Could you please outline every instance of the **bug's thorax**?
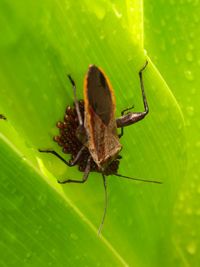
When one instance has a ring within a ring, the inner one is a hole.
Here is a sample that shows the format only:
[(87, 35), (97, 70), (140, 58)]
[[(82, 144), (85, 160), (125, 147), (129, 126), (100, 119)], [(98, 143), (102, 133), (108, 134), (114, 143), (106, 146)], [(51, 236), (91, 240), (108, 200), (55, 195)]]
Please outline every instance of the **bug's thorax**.
[(84, 124), (87, 135), (87, 146), (93, 159), (100, 169), (104, 170), (109, 164), (111, 162), (116, 158), (122, 147), (119, 141), (117, 131), (117, 127), (115, 119), (115, 99), (113, 91), (111, 85), (109, 81), (101, 69), (97, 68), (95, 65), (91, 65), (85, 79), (84, 84), (84, 99), (85, 109)]

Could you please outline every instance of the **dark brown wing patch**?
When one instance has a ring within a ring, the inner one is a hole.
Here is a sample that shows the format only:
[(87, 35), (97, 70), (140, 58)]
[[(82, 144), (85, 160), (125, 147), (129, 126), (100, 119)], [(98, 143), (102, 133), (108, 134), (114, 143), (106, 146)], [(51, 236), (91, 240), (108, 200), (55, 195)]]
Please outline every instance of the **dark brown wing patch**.
[(85, 117), (84, 124), (87, 134), (88, 139), (87, 146), (94, 161), (98, 165), (100, 169), (104, 169), (116, 158), (118, 154), (121, 149), (121, 145), (117, 134), (117, 130), (115, 118), (115, 99), (112, 87), (108, 79), (102, 70), (94, 65), (90, 65), (88, 72), (84, 81), (84, 90), (85, 112)]
[(88, 72), (87, 79), (87, 95), (89, 104), (97, 115), (99, 116), (104, 124), (107, 125), (109, 124), (111, 118), (113, 105), (111, 95), (109, 88), (109, 86), (103, 73), (95, 65), (91, 65)]

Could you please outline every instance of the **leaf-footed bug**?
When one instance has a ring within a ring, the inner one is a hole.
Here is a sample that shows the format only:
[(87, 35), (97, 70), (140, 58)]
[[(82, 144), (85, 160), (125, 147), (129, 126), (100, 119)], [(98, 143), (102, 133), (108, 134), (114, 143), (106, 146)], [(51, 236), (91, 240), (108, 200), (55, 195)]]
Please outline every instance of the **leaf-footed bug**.
[[(107, 206), (107, 195), (106, 176), (113, 175), (123, 178), (146, 182), (161, 184), (159, 181), (134, 178), (118, 174), (119, 161), (121, 157), (119, 153), (123, 147), (120, 143), (120, 139), (123, 135), (124, 131), (123, 132), (124, 127), (135, 123), (143, 119), (148, 114), (149, 110), (144, 90), (143, 77), (143, 72), (148, 64), (147, 60), (145, 65), (139, 72), (140, 84), (144, 107), (144, 111), (140, 112), (130, 112), (131, 108), (126, 109), (121, 112), (121, 117), (115, 119), (115, 96), (110, 82), (102, 69), (94, 65), (90, 65), (84, 81), (84, 100), (77, 100), (76, 91), (76, 86), (74, 81), (70, 75), (67, 75), (72, 85), (74, 96), (74, 107), (68, 106), (65, 113), (64, 122), (58, 122), (57, 126), (60, 130), (60, 135), (53, 138), (63, 149), (63, 153), (71, 154), (71, 158), (68, 162), (54, 150), (44, 149), (46, 150), (39, 149), (40, 152), (51, 153), (57, 157), (70, 167), (78, 165), (80, 171), (84, 172), (82, 180), (69, 179), (62, 181), (58, 180), (59, 184), (72, 183), (85, 183), (88, 178), (90, 172), (98, 172), (102, 174), (105, 193), (105, 205), (104, 212), (98, 233), (100, 233), (104, 222)], [(121, 133), (117, 134), (117, 128), (121, 128)]]

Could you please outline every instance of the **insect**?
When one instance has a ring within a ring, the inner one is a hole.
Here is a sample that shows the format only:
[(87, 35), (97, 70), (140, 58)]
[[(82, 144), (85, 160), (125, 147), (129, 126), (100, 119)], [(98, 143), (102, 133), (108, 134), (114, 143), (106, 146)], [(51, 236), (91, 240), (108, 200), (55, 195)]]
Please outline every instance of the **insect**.
[[(63, 149), (63, 152), (71, 155), (71, 159), (67, 161), (54, 150), (46, 149), (45, 150), (39, 149), (40, 152), (49, 153), (54, 155), (64, 162), (67, 166), (71, 167), (77, 165), (80, 171), (84, 173), (82, 180), (68, 179), (62, 181), (58, 180), (59, 184), (72, 183), (85, 183), (87, 180), (90, 172), (98, 172), (102, 174), (104, 188), (105, 190), (105, 207), (98, 233), (100, 233), (105, 219), (107, 204), (107, 195), (106, 176), (113, 175), (124, 178), (146, 182), (157, 183), (162, 183), (158, 181), (134, 178), (118, 174), (119, 162), (121, 158), (119, 154), (122, 148), (120, 140), (124, 133), (124, 127), (135, 123), (143, 119), (148, 114), (149, 110), (144, 90), (143, 77), (143, 72), (148, 63), (147, 60), (145, 65), (139, 72), (140, 83), (144, 107), (144, 112), (129, 112), (133, 107), (125, 109), (121, 113), (121, 117), (115, 119), (115, 98), (113, 89), (108, 79), (102, 69), (94, 65), (90, 65), (84, 81), (84, 100), (77, 100), (75, 82), (69, 74), (68, 77), (73, 89), (74, 97), (74, 107), (68, 106), (66, 110), (63, 122), (58, 122), (57, 126), (60, 130), (60, 135), (53, 138)], [(120, 134), (117, 133), (117, 128), (121, 128)]]
[(0, 119), (2, 119), (6, 120), (6, 117), (2, 114), (0, 114)]

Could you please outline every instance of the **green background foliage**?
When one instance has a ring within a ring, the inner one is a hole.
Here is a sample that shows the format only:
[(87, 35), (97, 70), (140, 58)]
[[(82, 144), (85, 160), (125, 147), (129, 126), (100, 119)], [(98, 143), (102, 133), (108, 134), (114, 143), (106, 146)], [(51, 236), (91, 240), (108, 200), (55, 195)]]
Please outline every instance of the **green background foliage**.
[[(196, 1), (157, 1), (153, 3), (139, 0), (115, 1), (66, 1), (18, 1), (0, 0), (0, 22), (2, 26), (0, 40), (0, 112), (6, 115), (8, 121), (0, 121), (0, 183), (1, 233), (0, 246), (2, 266), (164, 266), (198, 266), (199, 224), (199, 197), (200, 191), (198, 183), (199, 172), (198, 163), (199, 156), (198, 85), (198, 68), (200, 61), (198, 57), (198, 19), (200, 11)], [(144, 73), (144, 82), (151, 113), (141, 122), (125, 129), (125, 135), (122, 139), (123, 147), (119, 173), (130, 176), (161, 180), (163, 185), (137, 183), (112, 176), (107, 178), (109, 198), (108, 212), (101, 237), (96, 234), (100, 223), (104, 205), (104, 195), (102, 179), (99, 174), (92, 173), (87, 183), (83, 185), (71, 184), (62, 186), (57, 183), (56, 178), (82, 178), (76, 167), (69, 168), (53, 156), (40, 154), (37, 148), (51, 148), (61, 153), (60, 149), (51, 139), (58, 131), (55, 126), (57, 120), (62, 120), (66, 106), (73, 103), (71, 86), (65, 76), (69, 72), (76, 81), (79, 99), (83, 97), (83, 80), (89, 64), (95, 64), (104, 69), (115, 91), (117, 104), (117, 117), (121, 110), (134, 104), (134, 109), (138, 111), (143, 110), (138, 74), (139, 70), (144, 64), (147, 57), (150, 63)], [(189, 20), (189, 14), (194, 16)]]

